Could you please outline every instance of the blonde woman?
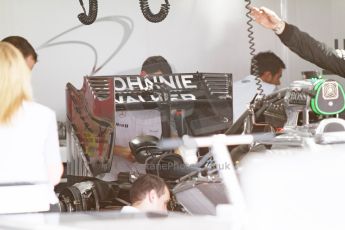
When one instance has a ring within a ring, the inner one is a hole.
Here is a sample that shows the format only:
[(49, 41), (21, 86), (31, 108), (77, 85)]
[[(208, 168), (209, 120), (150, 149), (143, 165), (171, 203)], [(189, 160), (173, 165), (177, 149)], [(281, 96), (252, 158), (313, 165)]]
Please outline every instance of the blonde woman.
[(57, 203), (57, 199), (54, 192), (54, 187), (59, 181), (62, 174), (62, 165), (60, 157), (58, 139), (57, 127), (55, 113), (50, 109), (32, 101), (32, 90), (30, 81), (31, 72), (19, 50), (9, 43), (5, 42), (0, 42), (0, 158), (0, 213), (17, 213), (43, 211), (49, 210), (50, 204)]

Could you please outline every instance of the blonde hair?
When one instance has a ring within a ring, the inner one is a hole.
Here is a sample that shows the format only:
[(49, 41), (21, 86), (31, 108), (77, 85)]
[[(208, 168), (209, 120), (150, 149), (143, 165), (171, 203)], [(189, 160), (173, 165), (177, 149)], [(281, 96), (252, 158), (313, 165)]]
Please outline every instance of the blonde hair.
[(32, 98), (31, 76), (31, 72), (25, 61), (23, 56), (18, 49), (9, 43), (5, 42), (0, 42), (0, 124), (9, 123), (11, 119), (15, 113), (20, 107), (25, 100), (31, 100)]

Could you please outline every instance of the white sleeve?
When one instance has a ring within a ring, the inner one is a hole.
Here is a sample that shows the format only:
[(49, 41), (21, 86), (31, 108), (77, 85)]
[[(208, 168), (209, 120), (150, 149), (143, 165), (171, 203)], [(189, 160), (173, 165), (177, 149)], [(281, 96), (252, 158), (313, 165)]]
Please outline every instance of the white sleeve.
[(48, 176), (49, 181), (54, 185), (58, 183), (59, 183), (62, 173), (62, 169), (63, 171), (60, 153), (58, 136), (57, 123), (55, 113), (52, 113), (49, 119), (48, 124), (47, 134), (44, 146), (44, 153), (45, 163), (47, 168)]

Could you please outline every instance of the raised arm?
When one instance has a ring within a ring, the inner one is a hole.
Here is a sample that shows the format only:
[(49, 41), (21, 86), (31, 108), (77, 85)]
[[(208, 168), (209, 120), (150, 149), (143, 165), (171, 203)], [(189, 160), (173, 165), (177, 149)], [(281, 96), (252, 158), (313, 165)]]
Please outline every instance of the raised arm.
[(337, 50), (333, 49), (311, 37), (308, 33), (301, 31), (296, 27), (281, 20), (281, 19), (276, 13), (269, 9), (264, 7), (259, 8), (255, 7), (251, 7), (251, 15), (256, 22), (264, 27), (268, 29), (272, 29), (278, 36), (283, 43), (291, 50), (304, 59), (322, 68), (330, 71), (335, 74), (345, 77), (345, 50)]

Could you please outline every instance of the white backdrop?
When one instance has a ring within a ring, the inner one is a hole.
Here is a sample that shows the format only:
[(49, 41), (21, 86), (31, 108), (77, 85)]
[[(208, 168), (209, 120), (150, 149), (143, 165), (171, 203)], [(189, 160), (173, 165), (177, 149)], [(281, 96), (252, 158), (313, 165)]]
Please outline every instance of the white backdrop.
[[(138, 0), (98, 0), (99, 5), (98, 20), (90, 26), (83, 26), (76, 17), (82, 11), (78, 0), (0, 0), (0, 39), (13, 34), (26, 37), (38, 51), (39, 61), (33, 72), (33, 83), (36, 100), (54, 109), (57, 113), (59, 121), (65, 119), (65, 86), (68, 81), (80, 89), (83, 76), (92, 73), (93, 67), (100, 68), (96, 75), (127, 74), (137, 74), (144, 59), (152, 55), (162, 55), (170, 62), (175, 72), (192, 72), (199, 71), (232, 73), (235, 81), (249, 74), (250, 57), (249, 53), (245, 12), (245, 2), (241, 0), (170, 0), (171, 9), (167, 18), (163, 22), (156, 24), (148, 22), (142, 15)], [(254, 5), (270, 7), (279, 14), (287, 12), (287, 19), (303, 28), (332, 46), (335, 36), (342, 40), (344, 30), (337, 30), (344, 19), (341, 13), (345, 8), (345, 2), (341, 0), (262, 0), (253, 1)], [(290, 81), (301, 77), (300, 71), (314, 69), (316, 67), (300, 59), (285, 48), (271, 31), (255, 26), (255, 37), (257, 52), (271, 50), (281, 56), (287, 65), (282, 86), (286, 86)], [(153, 12), (157, 12), (163, 0), (149, 0)], [(84, 4), (88, 6), (88, 1), (84, 0)]]

